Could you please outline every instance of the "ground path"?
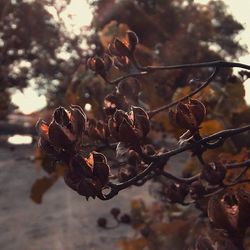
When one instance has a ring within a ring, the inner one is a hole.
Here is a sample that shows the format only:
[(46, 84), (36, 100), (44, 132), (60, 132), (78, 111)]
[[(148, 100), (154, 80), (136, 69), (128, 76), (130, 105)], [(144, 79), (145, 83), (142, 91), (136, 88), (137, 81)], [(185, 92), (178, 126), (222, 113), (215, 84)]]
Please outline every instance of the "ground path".
[(25, 158), (32, 155), (32, 148), (26, 146), (22, 146), (12, 151), (5, 147), (0, 147), (0, 249), (7, 250), (94, 250), (112, 250), (118, 249), (116, 245), (117, 240), (122, 237), (126, 237), (133, 233), (130, 226), (122, 226), (114, 230), (105, 230), (101, 229), (96, 226), (96, 218), (103, 216), (107, 216), (112, 207), (119, 207), (125, 212), (129, 212), (131, 198), (139, 198), (150, 199), (148, 192), (148, 186), (138, 187), (134, 187), (122, 192), (116, 197), (109, 201), (92, 200), (88, 202), (67, 187), (61, 178), (46, 194), (41, 205), (34, 204), (29, 197), (30, 191), (32, 184), (36, 178), (43, 175), (45, 173), (38, 172), (34, 164)]

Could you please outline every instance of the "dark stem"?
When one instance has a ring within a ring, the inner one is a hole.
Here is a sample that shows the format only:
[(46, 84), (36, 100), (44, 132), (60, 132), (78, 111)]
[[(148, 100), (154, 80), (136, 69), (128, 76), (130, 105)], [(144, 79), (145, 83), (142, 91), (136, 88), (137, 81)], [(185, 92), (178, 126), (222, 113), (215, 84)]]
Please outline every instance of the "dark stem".
[(143, 67), (139, 66), (139, 63), (135, 60), (134, 59), (133, 65), (135, 65), (138, 71), (134, 73), (125, 75), (118, 78), (110, 81), (110, 80), (105, 79), (108, 83), (113, 84), (117, 84), (121, 81), (131, 77), (135, 77), (147, 75), (153, 72), (159, 71), (162, 70), (174, 70), (178, 69), (195, 68), (202, 68), (207, 67), (222, 68), (235, 67), (242, 68), (248, 70), (250, 70), (250, 66), (245, 64), (231, 62), (221, 61), (216, 61), (200, 63), (195, 63), (178, 65), (166, 66), (149, 66)]
[(149, 117), (151, 118), (157, 114), (174, 106), (180, 102), (186, 100), (199, 92), (204, 88), (209, 85), (214, 78), (215, 78), (219, 71), (219, 68), (215, 68), (215, 69), (208, 79), (199, 87), (193, 91), (189, 94), (183, 97), (178, 100), (171, 103), (163, 106), (159, 108), (148, 112)]
[(146, 169), (132, 178), (125, 182), (117, 184), (111, 183), (108, 184), (111, 190), (108, 194), (99, 194), (98, 197), (103, 200), (108, 200), (112, 198), (116, 195), (122, 190), (127, 188), (132, 185), (133, 185), (145, 177), (155, 168), (157, 164), (153, 163), (151, 163)]
[(141, 70), (149, 71), (166, 70), (182, 69), (193, 68), (212, 67), (224, 68), (233, 67), (237, 67), (245, 69), (250, 70), (250, 66), (245, 64), (232, 62), (228, 62), (219, 60), (219, 61), (206, 62), (202, 63), (195, 63), (178, 65), (168, 66), (151, 66), (141, 67)]
[(225, 141), (225, 139), (230, 137), (247, 131), (250, 130), (250, 125), (248, 125), (240, 128), (230, 129), (224, 130), (209, 136), (203, 138), (191, 144), (188, 144), (179, 148), (177, 148), (162, 154), (149, 157), (150, 160), (151, 158), (151, 161), (155, 161), (159, 159), (168, 159), (173, 156), (180, 153), (193, 148), (200, 144), (204, 144), (204, 143), (216, 140), (222, 137)]

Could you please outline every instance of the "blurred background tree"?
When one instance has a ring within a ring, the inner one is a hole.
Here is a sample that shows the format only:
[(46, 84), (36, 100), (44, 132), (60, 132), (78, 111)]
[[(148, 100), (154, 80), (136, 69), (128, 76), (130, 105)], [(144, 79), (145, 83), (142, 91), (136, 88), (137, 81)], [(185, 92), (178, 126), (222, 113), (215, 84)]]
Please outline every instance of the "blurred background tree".
[[(11, 105), (11, 94), (14, 89), (21, 89), (34, 84), (38, 91), (46, 96), (49, 110), (59, 105), (80, 104), (93, 120), (93, 126), (101, 119), (105, 119), (103, 113), (103, 100), (106, 95), (114, 90), (113, 86), (106, 84), (103, 79), (86, 69), (85, 63), (88, 57), (94, 55), (101, 56), (104, 52), (108, 52), (108, 44), (117, 36), (124, 39), (126, 31), (130, 29), (136, 32), (140, 40), (136, 56), (143, 65), (169, 65), (220, 60), (235, 60), (247, 50), (235, 37), (244, 27), (229, 14), (223, 1), (212, 1), (207, 5), (199, 4), (191, 0), (104, 0), (88, 1), (93, 8), (93, 20), (88, 32), (82, 31), (76, 34), (67, 29), (61, 14), (67, 7), (71, 1), (49, 0), (6, 0), (0, 2), (0, 56), (1, 62), (0, 81), (0, 119), (4, 119), (14, 109)], [(208, 112), (207, 120), (203, 125), (203, 134), (210, 134), (226, 127), (239, 126), (250, 121), (249, 109), (244, 100), (244, 89), (242, 79), (238, 76), (232, 77), (232, 70), (224, 69), (216, 80), (200, 94), (199, 98), (206, 104)], [(199, 85), (201, 80), (206, 79), (211, 72), (210, 68), (158, 72), (146, 77), (140, 77), (142, 93), (137, 100), (132, 101), (148, 110), (156, 108), (178, 98)], [(173, 135), (177, 137), (181, 133), (169, 124), (166, 116), (160, 118), (156, 116), (153, 122), (150, 139), (158, 143), (158, 148), (166, 144), (166, 135)], [(230, 154), (238, 152), (249, 143), (248, 136), (243, 138), (238, 137), (225, 148)], [(48, 184), (38, 192), (34, 191), (37, 183), (33, 186), (33, 191), (39, 198), (37, 202), (41, 202), (43, 193), (57, 180), (57, 175), (51, 175)], [(51, 163), (38, 154), (37, 158), (46, 171), (51, 174)], [(187, 163), (186, 169), (194, 171), (194, 158)], [(110, 79), (118, 77), (119, 71), (114, 69), (109, 74)], [(243, 161), (248, 153), (246, 149), (237, 159)], [(180, 228), (184, 227), (188, 229), (187, 224), (180, 222)], [(169, 228), (169, 224), (162, 229), (164, 234)], [(211, 158), (215, 156), (210, 154), (205, 157)], [(179, 212), (178, 208), (173, 208), (174, 212)], [(124, 91), (130, 94), (130, 88)], [(99, 138), (93, 131), (93, 136)], [(231, 154), (223, 157), (233, 157)], [(191, 173), (186, 170), (185, 175)], [(56, 173), (60, 177), (63, 173)], [(133, 207), (140, 208), (138, 204)], [(154, 220), (155, 211), (152, 216)]]
[[(59, 1), (54, 0), (32, 1), (19, 0), (15, 1), (6, 0), (1, 2), (1, 17), (0, 22), (1, 30), (1, 104), (2, 116), (6, 116), (10, 102), (10, 94), (7, 90), (14, 87), (21, 89), (34, 82), (39, 92), (47, 96), (48, 106), (52, 107), (62, 104), (79, 103), (84, 105), (89, 102), (94, 110), (101, 110), (102, 100), (105, 95), (110, 89), (102, 84), (100, 79), (93, 77), (93, 73), (87, 73), (84, 66), (87, 56), (95, 54), (100, 55), (107, 50), (107, 44), (117, 35), (122, 37), (127, 29), (134, 30), (140, 38), (141, 45), (137, 53), (139, 57), (144, 64), (158, 65), (163, 64), (174, 64), (236, 58), (245, 51), (245, 50), (234, 37), (244, 28), (227, 11), (225, 5), (222, 1), (213, 1), (206, 5), (197, 4), (192, 1), (177, 0), (173, 1), (131, 1), (127, 0), (115, 1), (110, 0), (88, 1), (94, 8), (94, 15), (91, 27), (91, 32), (86, 33), (80, 32), (76, 35), (67, 29), (61, 15), (71, 0)], [(149, 102), (152, 109), (170, 100), (177, 87), (184, 86), (190, 78), (204, 78), (207, 74), (207, 69), (194, 72), (190, 70), (170, 72), (158, 73), (147, 79), (144, 89), (148, 89), (149, 94), (142, 97), (143, 102)], [(54, 10), (54, 15), (48, 10), (51, 6)], [(222, 84), (227, 80), (225, 75), (221, 80)], [(155, 102), (157, 96), (161, 96)]]
[[(0, 25), (1, 29), (0, 36), (0, 59), (1, 57), (0, 86), (1, 93), (0, 100), (0, 115), (1, 119), (5, 117), (10, 110), (10, 88), (16, 88), (21, 90), (33, 83), (40, 92), (47, 95), (48, 99), (48, 105), (54, 105), (54, 101), (61, 103), (63, 99), (62, 95), (57, 95), (57, 99), (49, 98), (50, 93), (64, 91), (77, 65), (78, 65), (83, 52), (80, 46), (82, 37), (78, 36), (67, 30), (63, 21), (60, 15), (71, 1), (60, 1), (48, 0), (41, 1), (7, 0), (0, 3)], [(53, 6), (54, 15), (49, 11)]]
[[(140, 42), (136, 54), (143, 65), (170, 65), (186, 63), (235, 59), (246, 52), (245, 47), (235, 38), (244, 27), (229, 14), (223, 1), (212, 1), (207, 5), (199, 4), (193, 1), (178, 0), (174, 1), (153, 1), (149, 0), (141, 1), (122, 0), (118, 1), (109, 0), (89, 1), (93, 9), (93, 18), (91, 26), (91, 33), (86, 38), (87, 43), (86, 54), (81, 57), (81, 61), (85, 62), (87, 57), (93, 55), (101, 55), (108, 52), (108, 44), (117, 36), (123, 39), (128, 29), (135, 31), (138, 35)], [(241, 83), (235, 85), (229, 78), (232, 73), (232, 69), (224, 69), (216, 82), (206, 89), (201, 98), (208, 106), (209, 120), (219, 119), (214, 126), (221, 129), (233, 125), (237, 126), (249, 120), (246, 115), (249, 111), (244, 99), (245, 91), (242, 83), (237, 77), (233, 80)], [(158, 72), (147, 77), (138, 79), (142, 82), (142, 93), (135, 104), (142, 106), (147, 110), (156, 108), (169, 102), (183, 95), (200, 84), (201, 80), (206, 79), (211, 72), (211, 68), (204, 68), (200, 69), (193, 69)], [(103, 118), (103, 98), (114, 88), (108, 85), (98, 76), (87, 70), (84, 64), (80, 64), (70, 81), (64, 87), (65, 97), (62, 104), (75, 103), (87, 108), (88, 114), (98, 120)], [(166, 117), (160, 118), (154, 118), (156, 131), (162, 130), (162, 136), (166, 131), (179, 135), (178, 131), (169, 124)], [(114, 78), (118, 76), (118, 70), (111, 70), (109, 78)], [(52, 94), (52, 100), (57, 100)], [(232, 95), (234, 96), (232, 105)]]
[[(142, 65), (169, 65), (220, 60), (235, 60), (247, 51), (244, 45), (240, 44), (236, 37), (244, 27), (229, 14), (224, 1), (211, 1), (206, 5), (190, 0), (163, 1), (159, 0), (134, 1), (126, 0), (115, 1), (111, 0), (100, 0), (98, 1), (89, 1), (94, 8), (94, 14), (91, 27), (93, 34), (87, 37), (87, 42), (89, 46), (90, 54), (101, 55), (108, 52), (108, 44), (117, 36), (123, 39), (127, 30), (131, 29), (137, 33), (140, 41), (136, 54)], [(233, 79), (230, 75), (234, 72), (230, 69), (225, 69), (211, 86), (207, 88), (201, 97), (202, 101), (209, 105), (207, 117), (221, 120), (220, 127), (237, 126), (249, 120), (249, 116), (245, 116), (249, 111), (244, 99), (245, 92), (242, 81), (237, 77)], [(203, 68), (201, 69), (193, 69), (158, 72), (149, 76), (139, 79), (143, 82), (142, 87), (143, 93), (140, 97), (139, 104), (149, 110), (163, 105), (197, 87), (211, 72), (211, 68)], [(102, 85), (100, 78), (93, 77), (83, 70), (84, 77), (76, 78), (79, 91), (69, 86), (70, 92), (75, 97), (68, 102), (75, 102), (77, 97), (79, 104), (91, 103), (96, 117), (98, 117), (97, 109), (101, 114), (102, 106), (102, 100), (105, 94), (110, 92), (110, 86)], [(175, 133), (175, 129), (169, 125), (165, 119), (155, 119), (162, 126)], [(110, 78), (117, 76), (117, 72), (113, 70), (110, 74)]]

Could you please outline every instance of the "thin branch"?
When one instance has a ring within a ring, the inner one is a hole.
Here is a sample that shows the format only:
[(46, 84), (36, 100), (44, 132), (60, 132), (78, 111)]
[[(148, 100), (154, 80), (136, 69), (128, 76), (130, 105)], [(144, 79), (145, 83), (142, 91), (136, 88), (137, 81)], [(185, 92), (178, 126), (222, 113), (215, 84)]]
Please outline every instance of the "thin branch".
[(152, 172), (150, 173), (142, 179), (133, 184), (135, 186), (140, 186), (144, 185), (147, 181), (157, 176), (159, 174), (154, 173), (156, 172)]
[(174, 106), (180, 102), (181, 102), (191, 97), (199, 92), (211, 83), (211, 81), (215, 78), (219, 71), (219, 68), (215, 68), (213, 72), (207, 80), (199, 87), (193, 91), (189, 94), (183, 97), (178, 100), (171, 103), (163, 106), (159, 108), (148, 112), (149, 118), (151, 118), (157, 114), (170, 108)]
[(238, 180), (237, 182), (231, 183), (226, 185), (226, 187), (232, 187), (236, 185), (247, 183), (250, 183), (250, 179), (244, 179), (242, 180)]
[(177, 177), (168, 172), (164, 171), (160, 172), (160, 174), (161, 175), (167, 178), (177, 182), (177, 183), (181, 183), (190, 184), (195, 181), (199, 179), (200, 178), (200, 174), (198, 174), (194, 176), (187, 178), (185, 178)]
[(248, 167), (250, 167), (250, 160), (248, 160), (238, 163), (236, 163), (226, 164), (226, 168), (229, 169), (235, 169), (247, 166)]
[(148, 160), (155, 161), (156, 161), (159, 159), (168, 159), (173, 156), (185, 151), (193, 148), (201, 144), (212, 141), (216, 140), (219, 138), (223, 138), (225, 139), (238, 134), (245, 132), (250, 130), (250, 125), (246, 125), (248, 126), (240, 127), (242, 128), (229, 129), (221, 131), (212, 135), (206, 137), (200, 140), (193, 142), (192, 144), (188, 144), (179, 148), (177, 148), (162, 154), (148, 157)]
[[(113, 80), (108, 81), (108, 83), (112, 84), (116, 84), (123, 80), (124, 80), (131, 77), (142, 76), (147, 75), (154, 72), (164, 70), (175, 70), (179, 69), (196, 68), (212, 67), (217, 68), (227, 68), (236, 67), (248, 70), (250, 70), (250, 66), (245, 64), (239, 63), (230, 62), (222, 61), (211, 61), (213, 62), (195, 63), (178, 65), (166, 66), (148, 66), (144, 67), (138, 66), (138, 62), (136, 64), (138, 71), (138, 72), (130, 74), (125, 75)], [(135, 61), (134, 64), (135, 66)]]
[(195, 63), (178, 65), (168, 66), (151, 66), (141, 67), (141, 70), (150, 71), (168, 70), (183, 69), (192, 68), (213, 67), (224, 68), (233, 67), (237, 67), (245, 69), (250, 70), (250, 66), (245, 64), (232, 62), (228, 62), (219, 60), (219, 61), (206, 62), (202, 63)]
[[(117, 184), (113, 183), (109, 183), (108, 186), (110, 188), (110, 192), (107, 194), (102, 193), (97, 196), (103, 200), (108, 200), (112, 198), (117, 195), (120, 191), (129, 187), (129, 186), (136, 185), (144, 184), (148, 180), (152, 178), (156, 175), (162, 175), (177, 182), (182, 183), (190, 184), (200, 178), (200, 173), (194, 176), (189, 178), (183, 178), (177, 177), (167, 172), (159, 170), (166, 162), (169, 158), (184, 151), (191, 149), (199, 145), (222, 138), (225, 139), (234, 135), (250, 130), (250, 125), (243, 127), (234, 129), (230, 129), (224, 130), (209, 136), (196, 141), (191, 144), (188, 144), (180, 148), (175, 149), (162, 154), (150, 157), (146, 160), (151, 160), (151, 162), (147, 168), (143, 171), (134, 177), (125, 182)], [(222, 188), (216, 190), (211, 193), (206, 195), (205, 197), (208, 197), (214, 194), (222, 191), (226, 188), (236, 185), (239, 183), (246, 182), (246, 180), (240, 180), (236, 179), (233, 183), (228, 184), (224, 184)], [(250, 164), (250, 160), (248, 160), (240, 163), (226, 164), (227, 169), (233, 169), (242, 167), (246, 166)], [(150, 174), (154, 170), (155, 175)], [(240, 177), (242, 177), (243, 173)]]
[(143, 72), (138, 72), (125, 75), (118, 78), (112, 81), (110, 81), (106, 79), (103, 80), (105, 80), (110, 84), (115, 85), (124, 80), (128, 78), (135, 77), (143, 76), (149, 74), (149, 72), (145, 71), (141, 71)]
[(102, 200), (108, 200), (112, 198), (118, 194), (121, 190), (128, 188), (128, 187), (133, 185), (137, 183), (137, 182), (145, 177), (153, 170), (156, 165), (155, 163), (151, 163), (146, 169), (132, 178), (125, 182), (117, 184), (111, 183), (108, 184), (111, 190), (108, 194), (99, 194), (98, 197), (99, 198)]
[[(183, 183), (190, 184), (195, 181), (199, 179), (201, 174), (199, 173), (191, 177), (187, 178), (185, 178), (177, 177), (168, 172), (164, 171), (159, 172), (159, 174), (165, 177), (175, 181), (179, 183)], [(228, 164), (225, 164), (225, 167), (228, 169), (235, 169), (245, 167), (238, 177), (235, 180), (235, 181), (242, 177), (246, 170), (247, 169), (250, 167), (250, 160), (246, 160), (248, 161), (244, 161), (239, 163)]]
[(235, 177), (233, 181), (233, 182), (237, 182), (239, 180), (244, 176), (247, 171), (249, 167), (250, 166), (245, 166), (238, 175), (238, 176)]

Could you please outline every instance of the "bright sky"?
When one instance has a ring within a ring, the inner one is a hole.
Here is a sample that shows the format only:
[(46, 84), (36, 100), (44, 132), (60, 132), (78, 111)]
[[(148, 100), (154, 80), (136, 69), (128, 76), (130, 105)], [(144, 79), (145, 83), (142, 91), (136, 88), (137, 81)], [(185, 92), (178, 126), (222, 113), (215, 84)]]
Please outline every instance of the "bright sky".
[[(90, 24), (92, 17), (91, 11), (89, 6), (85, 0), (72, 0), (70, 5), (67, 8), (62, 14), (62, 18), (65, 20), (65, 24), (69, 30), (73, 30), (77, 35), (83, 27)], [(19, 110), (25, 114), (29, 114), (42, 108), (46, 106), (46, 100), (45, 96), (38, 96), (38, 93), (32, 87), (28, 87), (22, 92), (18, 90), (12, 95), (12, 102), (18, 106), (19, 106)], [(56, 11), (52, 7), (47, 10), (56, 17)], [(70, 14), (71, 18), (68, 18)]]
[[(90, 22), (92, 17), (91, 12), (86, 0), (72, 0), (66, 11), (63, 13), (62, 17), (65, 21), (67, 27), (77, 33), (79, 32), (84, 25), (88, 25)], [(250, 4), (250, 0), (226, 0), (224, 1), (229, 7), (228, 11), (233, 14), (234, 17), (244, 25), (245, 29), (237, 38), (244, 44), (248, 45), (249, 50), (250, 48), (250, 22), (249, 18)], [(31, 88), (26, 88), (23, 92), (17, 91), (12, 97), (13, 103), (19, 106), (20, 111), (26, 114), (31, 113), (42, 108), (46, 105), (46, 100), (44, 96), (38, 96), (35, 90)], [(245, 85), (246, 89), (246, 99), (249, 105), (250, 103), (250, 81), (246, 81)], [(243, 63), (250, 64), (250, 54), (239, 58), (239, 62)], [(196, 0), (194, 1), (206, 4), (209, 0)], [(55, 16), (55, 11), (52, 7), (48, 10)], [(70, 20), (69, 15), (72, 15)]]
[[(249, 17), (250, 5), (250, 1), (248, 0), (225, 0), (226, 5), (228, 5), (228, 10), (235, 18), (237, 20), (244, 26), (245, 30), (239, 34), (238, 38), (241, 43), (247, 45), (249, 52), (250, 50), (250, 21)], [(248, 79), (244, 84), (246, 93), (245, 96), (246, 101), (250, 106), (250, 79)], [(240, 57), (239, 57), (238, 61), (249, 65), (250, 63), (250, 55), (249, 53), (245, 55)], [(195, 2), (197, 2), (205, 4), (209, 2), (209, 0), (195, 0)]]

